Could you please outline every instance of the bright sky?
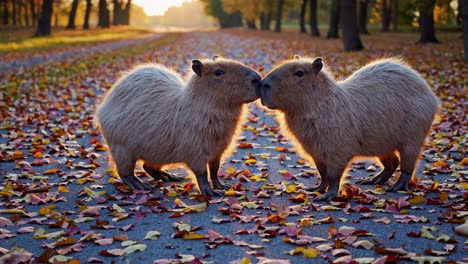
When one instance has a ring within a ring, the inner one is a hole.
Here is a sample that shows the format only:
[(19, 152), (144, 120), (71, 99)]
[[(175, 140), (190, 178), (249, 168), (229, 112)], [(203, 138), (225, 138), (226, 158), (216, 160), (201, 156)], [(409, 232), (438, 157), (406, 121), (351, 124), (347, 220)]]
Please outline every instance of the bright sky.
[(144, 8), (145, 13), (148, 15), (161, 15), (170, 7), (175, 6), (179, 6), (184, 2), (190, 1), (188, 0), (134, 0), (134, 3)]

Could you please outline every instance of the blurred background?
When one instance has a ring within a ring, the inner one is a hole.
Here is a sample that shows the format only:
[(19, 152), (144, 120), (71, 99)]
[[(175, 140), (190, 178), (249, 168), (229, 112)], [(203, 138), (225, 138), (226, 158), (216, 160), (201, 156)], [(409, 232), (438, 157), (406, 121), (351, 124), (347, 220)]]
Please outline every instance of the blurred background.
[[(309, 32), (314, 36), (323, 35), (330, 38), (338, 37), (338, 27), (340, 16), (349, 16), (348, 12), (340, 12), (339, 0), (317, 1), (313, 0), (132, 0), (0, 0), (0, 18), (2, 41), (12, 40), (21, 33), (39, 36), (51, 34), (65, 30), (86, 30), (96, 28), (109, 28), (126, 25), (163, 30), (171, 30), (193, 28), (203, 28), (212, 29), (244, 26), (253, 29), (279, 31), (294, 31)], [(422, 22), (429, 34), (420, 41), (436, 41), (436, 36), (430, 33), (432, 25), (438, 30), (451, 31), (461, 31), (462, 25), (460, 0), (361, 0), (348, 2), (355, 4), (359, 32), (366, 35), (370, 31), (392, 31), (417, 32)]]

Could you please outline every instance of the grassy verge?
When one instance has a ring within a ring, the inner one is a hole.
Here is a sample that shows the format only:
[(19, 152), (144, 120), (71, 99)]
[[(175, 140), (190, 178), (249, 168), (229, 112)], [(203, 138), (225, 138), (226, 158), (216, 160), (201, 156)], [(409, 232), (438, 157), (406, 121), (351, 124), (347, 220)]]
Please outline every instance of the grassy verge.
[(130, 38), (146, 34), (153, 33), (153, 31), (147, 28), (127, 27), (121, 26), (123, 27), (114, 27), (110, 29), (99, 29), (83, 30), (79, 29), (75, 30), (55, 29), (52, 35), (47, 37), (33, 37), (34, 31), (33, 29), (5, 29), (0, 32), (0, 53), (11, 53), (32, 52), (72, 46), (85, 45), (90, 43), (103, 42), (112, 40)]

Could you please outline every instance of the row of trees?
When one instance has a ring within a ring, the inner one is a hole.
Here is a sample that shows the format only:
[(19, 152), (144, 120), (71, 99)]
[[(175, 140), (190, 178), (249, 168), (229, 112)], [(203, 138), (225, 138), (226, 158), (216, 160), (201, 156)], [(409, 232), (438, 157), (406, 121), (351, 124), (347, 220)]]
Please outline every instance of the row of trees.
[(256, 29), (258, 24), (262, 30), (270, 30), (270, 24), (274, 18), (274, 31), (281, 32), (284, 18), (289, 21), (297, 18), (299, 25), (299, 30), (302, 34), (307, 32), (306, 24), (308, 23), (310, 34), (314, 37), (318, 37), (322, 34), (319, 29), (319, 22), (328, 23), (327, 38), (338, 38), (340, 24), (346, 50), (358, 50), (364, 48), (359, 38), (360, 34), (369, 34), (367, 27), (368, 23), (381, 23), (381, 31), (387, 32), (391, 29), (398, 32), (400, 24), (419, 27), (421, 43), (436, 42), (438, 41), (435, 35), (434, 17), (440, 22), (448, 23), (450, 20), (459, 22), (461, 17), (461, 6), (455, 11), (453, 7), (454, 2), (460, 4), (463, 0), (354, 0), (329, 0), (325, 1), (313, 0), (303, 0), (299, 1), (289, 0), (201, 0), (205, 5), (205, 11), (218, 20), (221, 28), (242, 26), (244, 21), (248, 28)]
[[(36, 36), (41, 36), (50, 35), (51, 32), (52, 20), (55, 14), (55, 25), (58, 25), (58, 15), (65, 13), (67, 18), (67, 23), (66, 28), (72, 30), (77, 28), (76, 23), (78, 13), (82, 13), (82, 25), (83, 29), (90, 29), (90, 19), (93, 7), (97, 5), (97, 23), (99, 27), (107, 28), (113, 25), (128, 25), (130, 21), (130, 15), (132, 4), (132, 0), (42, 0), (0, 0), (0, 22), (2, 25), (17, 26), (37, 26)], [(84, 12), (78, 12), (79, 8), (84, 4)], [(111, 13), (111, 8), (112, 6), (112, 16)]]

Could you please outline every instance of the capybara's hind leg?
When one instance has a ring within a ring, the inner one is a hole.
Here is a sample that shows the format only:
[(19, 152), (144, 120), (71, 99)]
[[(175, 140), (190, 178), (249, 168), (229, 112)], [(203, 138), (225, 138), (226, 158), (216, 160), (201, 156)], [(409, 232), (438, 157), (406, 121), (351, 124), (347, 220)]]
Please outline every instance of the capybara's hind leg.
[(218, 172), (220, 163), (219, 159), (209, 163), (210, 174), (210, 178), (214, 188), (217, 189), (224, 189), (226, 190), (230, 188), (230, 185), (221, 182), (218, 177)]
[(321, 180), (319, 185), (315, 186), (312, 187), (308, 188), (307, 187), (307, 191), (312, 192), (325, 192), (329, 184), (328, 182), (327, 171), (327, 166), (323, 163), (318, 161), (314, 161), (317, 167), (317, 169), (320, 175)]
[(184, 178), (177, 175), (172, 174), (162, 170), (158, 167), (145, 162), (143, 166), (143, 169), (153, 178), (157, 180), (161, 180), (165, 182), (170, 181), (180, 181), (184, 180)]
[(117, 168), (118, 173), (123, 183), (130, 187), (131, 189), (150, 190), (151, 186), (148, 184), (143, 182), (137, 177), (134, 174), (135, 163), (136, 161), (128, 151), (124, 147), (120, 146), (115, 146), (111, 149), (111, 153)]
[(315, 198), (314, 197), (314, 201), (328, 201), (337, 196), (340, 188), (340, 183), (343, 172), (345, 168), (345, 166), (339, 166), (335, 167), (335, 166), (332, 167), (328, 166), (327, 169), (328, 189), (326, 193)]
[(377, 184), (382, 185), (386, 183), (396, 170), (399, 164), (399, 162), (398, 158), (394, 152), (392, 152), (385, 155), (380, 156), (378, 157), (381, 163), (382, 163), (383, 169), (380, 173), (375, 176), (356, 180), (356, 183), (361, 184)]
[(400, 176), (396, 182), (386, 190), (393, 192), (401, 190), (406, 192), (408, 189), (408, 184), (413, 174), (416, 163), (419, 153), (420, 148), (412, 146), (404, 146), (400, 153), (400, 160), (401, 158), (400, 164), (401, 172)]

